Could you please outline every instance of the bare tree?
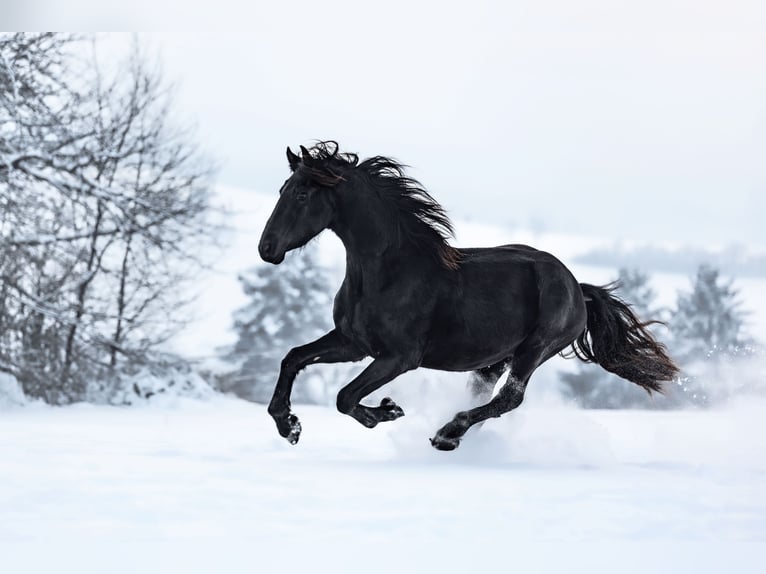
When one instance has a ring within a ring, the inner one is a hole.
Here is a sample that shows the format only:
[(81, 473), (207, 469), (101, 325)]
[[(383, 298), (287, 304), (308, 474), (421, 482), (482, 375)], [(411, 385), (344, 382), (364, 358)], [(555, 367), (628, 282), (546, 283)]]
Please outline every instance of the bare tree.
[[(208, 223), (211, 165), (192, 143), (191, 134), (172, 125), (169, 112), (172, 93), (136, 46), (118, 74), (108, 77), (99, 70), (95, 40), (91, 56), (83, 58), (82, 39), (45, 34), (0, 36), (0, 204), (0, 278), (2, 282), (0, 309), (8, 311), (0, 338), (0, 365), (20, 378), (26, 392), (58, 403), (81, 399), (93, 390), (92, 381), (109, 381), (126, 366), (143, 360), (181, 324), (179, 287), (199, 268), (200, 245), (208, 242), (214, 230)], [(30, 350), (44, 345), (46, 353)]]

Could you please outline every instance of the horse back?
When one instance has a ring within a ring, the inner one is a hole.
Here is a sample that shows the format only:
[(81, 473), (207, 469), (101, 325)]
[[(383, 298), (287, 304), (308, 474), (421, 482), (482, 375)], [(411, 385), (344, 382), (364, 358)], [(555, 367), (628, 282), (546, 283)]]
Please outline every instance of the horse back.
[(515, 348), (534, 330), (540, 328), (541, 321), (547, 321), (549, 329), (578, 329), (584, 315), (584, 305), (579, 285), (567, 268), (558, 259), (546, 252), (524, 245), (506, 245), (490, 248), (469, 248), (460, 250), (462, 257), (460, 267), (448, 281), (449, 285), (439, 293), (441, 299), (434, 312), (429, 344), (423, 366), (451, 370), (467, 370), (482, 367), (510, 356)]

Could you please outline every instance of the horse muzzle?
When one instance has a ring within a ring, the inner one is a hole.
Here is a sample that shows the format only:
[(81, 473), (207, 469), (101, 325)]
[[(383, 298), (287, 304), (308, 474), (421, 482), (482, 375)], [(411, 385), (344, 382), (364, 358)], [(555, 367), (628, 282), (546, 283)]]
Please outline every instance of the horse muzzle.
[(264, 236), (261, 240), (258, 248), (261, 258), (266, 262), (278, 265), (284, 260), (286, 251), (284, 248), (278, 245), (278, 241), (271, 237)]

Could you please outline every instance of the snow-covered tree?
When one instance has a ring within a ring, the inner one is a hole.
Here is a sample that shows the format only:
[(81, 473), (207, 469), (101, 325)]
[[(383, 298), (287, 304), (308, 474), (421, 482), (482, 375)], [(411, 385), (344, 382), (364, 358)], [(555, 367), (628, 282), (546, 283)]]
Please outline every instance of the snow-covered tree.
[(735, 356), (753, 341), (745, 332), (746, 313), (742, 309), (737, 290), (733, 286), (733, 280), (726, 281), (721, 278), (718, 270), (708, 265), (700, 265), (694, 280), (691, 292), (678, 294), (676, 309), (673, 313), (670, 322), (674, 338), (674, 350), (682, 362), (725, 356)]
[(618, 274), (619, 292), (624, 299), (627, 300), (638, 315), (645, 320), (654, 320), (665, 311), (656, 306), (656, 300), (657, 294), (650, 284), (650, 279), (649, 275), (638, 269), (620, 268)]
[[(630, 408), (650, 405), (653, 399), (647, 395), (645, 391), (634, 384), (606, 371), (598, 365), (578, 362), (575, 372), (561, 372), (562, 388), (564, 395), (575, 400), (580, 405), (587, 408)], [(640, 270), (621, 268), (618, 273), (616, 295), (628, 303), (643, 321), (656, 320), (663, 312), (655, 305), (656, 293), (651, 287), (649, 276)]]
[(676, 308), (672, 314), (669, 324), (673, 335), (672, 349), (680, 364), (682, 375), (672, 391), (678, 402), (704, 406), (719, 402), (740, 390), (738, 381), (732, 381), (725, 373), (734, 361), (751, 356), (755, 351), (755, 342), (746, 332), (746, 313), (742, 308), (737, 289), (733, 285), (733, 280), (723, 280), (716, 268), (704, 264), (699, 267), (690, 292), (678, 293)]
[(178, 308), (180, 283), (194, 275), (200, 246), (209, 241), (208, 208), (210, 168), (189, 136), (170, 122), (171, 95), (157, 70), (136, 48), (112, 74), (100, 70), (96, 41), (90, 54), (84, 40), (56, 34), (0, 34), (0, 298), (0, 368), (15, 376), (28, 394), (57, 404), (86, 399), (103, 389), (92, 387), (93, 380), (108, 381), (124, 367), (146, 361), (151, 351), (182, 323)]
[[(294, 252), (279, 266), (261, 265), (253, 268), (239, 277), (243, 289), (250, 301), (234, 313), (234, 326), (239, 338), (224, 358), (237, 364), (237, 369), (222, 378), (220, 384), (222, 389), (252, 401), (265, 403), (270, 400), (279, 372), (281, 361), (290, 348), (312, 341), (332, 329), (332, 307), (333, 295), (327, 271), (317, 264), (316, 246), (310, 244), (301, 250)], [(311, 390), (310, 377), (303, 376), (296, 382), (292, 398), (293, 402), (314, 402), (318, 399)]]

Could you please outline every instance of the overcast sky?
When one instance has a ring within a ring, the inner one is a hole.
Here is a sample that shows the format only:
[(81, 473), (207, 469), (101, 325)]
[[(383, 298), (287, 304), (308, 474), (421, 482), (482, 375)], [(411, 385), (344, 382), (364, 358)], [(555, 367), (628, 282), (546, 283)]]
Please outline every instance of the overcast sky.
[[(704, 245), (737, 242), (766, 245), (766, 233), (761, 223), (766, 204), (766, 6), (762, 0), (617, 2), (613, 0), (436, 3), (395, 0), (371, 3), (325, 0), (313, 2), (252, 2), (245, 8), (226, 0), (219, 4), (227, 22), (212, 16), (208, 32), (154, 32), (141, 35), (142, 43), (161, 54), (167, 76), (179, 81), (178, 110), (198, 123), (201, 142), (222, 164), (220, 182), (275, 193), (287, 173), (284, 148), (330, 138), (360, 155), (391, 155), (412, 166), (414, 173), (454, 217), (636, 240), (674, 241)], [(202, 15), (186, 27), (187, 10), (152, 19), (148, 1), (130, 2), (135, 13), (119, 15), (139, 29), (200, 29)]]

